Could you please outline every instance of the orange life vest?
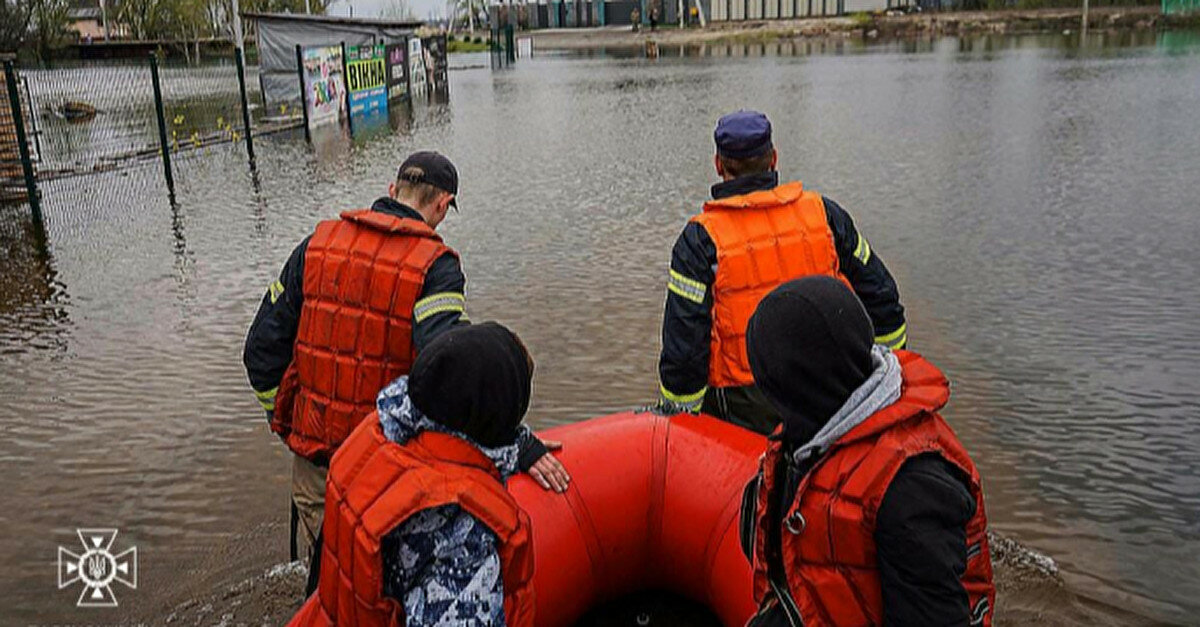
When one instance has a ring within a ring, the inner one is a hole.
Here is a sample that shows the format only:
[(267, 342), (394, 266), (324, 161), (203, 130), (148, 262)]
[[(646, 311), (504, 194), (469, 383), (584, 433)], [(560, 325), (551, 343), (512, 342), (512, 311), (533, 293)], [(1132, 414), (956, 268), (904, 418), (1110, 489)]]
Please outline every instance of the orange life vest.
[(842, 436), (803, 478), (787, 515), (779, 525), (769, 525), (766, 516), (778, 482), (775, 475), (782, 447), (780, 441), (772, 440), (763, 459), (755, 516), (755, 534), (753, 542), (754, 596), (760, 606), (771, 587), (767, 559), (767, 530), (774, 527), (781, 536), (781, 555), (787, 587), (775, 595), (796, 610), (806, 626), (829, 625), (876, 625), (884, 623), (883, 604), (874, 537), (876, 515), (893, 477), (908, 458), (934, 452), (961, 470), (978, 507), (966, 527), (967, 565), (962, 581), (972, 612), (971, 624), (989, 626), (996, 598), (986, 530), (987, 523), (979, 475), (967, 452), (938, 412), (949, 399), (949, 384), (937, 368), (915, 353), (896, 351), (902, 365), (903, 387), (900, 398)]
[(423, 288), (425, 274), (434, 261), (447, 252), (455, 254), (427, 224), (417, 219), (402, 218), (369, 209), (343, 212), (340, 219), (321, 222), (310, 239), (306, 251), (302, 288), (304, 298), (292, 361), (280, 384), (271, 426), (296, 454), (324, 463), (361, 420), (374, 409), (377, 394), (389, 381), (409, 372), (416, 353), (412, 342), (413, 308)]
[(719, 387), (752, 385), (753, 379), (746, 351), (745, 333), (749, 320), (761, 299), (777, 286), (795, 278), (812, 275), (824, 275), (838, 278), (849, 287), (849, 283), (839, 270), (839, 260), (821, 195), (804, 189), (799, 181), (766, 190), (712, 201), (705, 204), (702, 213), (690, 219), (702, 225), (718, 250), (716, 276), (712, 288), (713, 298), (709, 385)]
[(403, 605), (383, 592), (383, 564), (379, 546), (383, 537), (419, 511), (454, 503), (487, 526), (496, 535), (503, 583), (506, 624), (516, 627), (533, 626), (533, 550), (529, 519), (506, 490), (493, 462), (467, 441), (451, 435), (425, 431), (403, 445), (386, 440), (376, 414), (372, 412), (339, 449), (332, 460), (327, 481), (321, 564), (317, 589), (305, 603), (289, 625), (376, 627), (405, 625)]

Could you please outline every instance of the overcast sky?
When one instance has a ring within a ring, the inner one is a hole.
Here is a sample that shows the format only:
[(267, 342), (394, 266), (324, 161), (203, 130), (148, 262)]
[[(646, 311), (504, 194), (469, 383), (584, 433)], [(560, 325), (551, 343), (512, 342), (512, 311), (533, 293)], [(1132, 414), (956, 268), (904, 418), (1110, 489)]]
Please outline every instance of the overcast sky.
[[(349, 15), (351, 3), (353, 6), (353, 12), (356, 17), (379, 17), (386, 12), (387, 8), (398, 0), (335, 0), (328, 6), (327, 13), (333, 15)], [(446, 15), (446, 5), (445, 0), (399, 0), (407, 2), (418, 19), (428, 19), (432, 15), (440, 18)]]

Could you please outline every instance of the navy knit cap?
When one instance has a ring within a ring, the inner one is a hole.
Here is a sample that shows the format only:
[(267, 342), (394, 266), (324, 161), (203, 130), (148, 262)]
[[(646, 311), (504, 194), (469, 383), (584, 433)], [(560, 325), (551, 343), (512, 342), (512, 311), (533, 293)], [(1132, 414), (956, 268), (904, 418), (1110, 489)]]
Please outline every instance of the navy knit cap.
[(716, 125), (714, 136), (718, 155), (734, 159), (743, 159), (755, 157), (765, 154), (773, 148), (771, 124), (767, 117), (760, 112), (748, 110), (740, 110), (721, 117)]

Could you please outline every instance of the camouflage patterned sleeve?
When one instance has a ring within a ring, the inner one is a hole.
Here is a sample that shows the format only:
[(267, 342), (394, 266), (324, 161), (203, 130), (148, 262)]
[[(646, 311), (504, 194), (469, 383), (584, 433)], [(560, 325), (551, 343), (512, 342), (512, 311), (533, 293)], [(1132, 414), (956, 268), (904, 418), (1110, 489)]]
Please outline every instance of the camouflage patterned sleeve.
[(382, 543), (385, 594), (402, 602), (409, 627), (455, 624), (505, 626), (503, 602), (504, 596), (500, 559), (496, 547), (496, 537), (486, 526), (456, 505), (448, 505), (419, 512), (385, 537)]

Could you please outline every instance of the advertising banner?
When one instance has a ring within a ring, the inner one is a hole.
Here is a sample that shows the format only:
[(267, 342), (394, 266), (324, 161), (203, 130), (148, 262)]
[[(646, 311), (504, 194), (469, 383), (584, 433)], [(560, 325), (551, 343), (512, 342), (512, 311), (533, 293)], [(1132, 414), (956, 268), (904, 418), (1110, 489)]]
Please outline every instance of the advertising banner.
[(371, 125), (381, 120), (386, 122), (388, 94), (384, 45), (347, 46), (346, 85), (349, 95), (349, 111), (352, 128)]
[(388, 45), (385, 49), (387, 64), (387, 85), (388, 91), (387, 98), (390, 103), (407, 100), (409, 96), (409, 68), (407, 58), (408, 47), (407, 43)]
[(413, 98), (421, 97), (425, 96), (427, 80), (424, 59), (422, 40), (417, 37), (411, 37), (408, 42), (409, 78), (410, 93)]
[(306, 92), (305, 99), (310, 129), (326, 124), (335, 124), (341, 121), (345, 115), (346, 102), (343, 78), (343, 67), (342, 50), (340, 46), (305, 47), (302, 52), (304, 84)]
[(424, 51), (424, 61), (426, 69), (428, 89), (438, 93), (444, 93), (448, 90), (447, 69), (448, 65), (446, 36), (444, 34), (427, 37), (422, 39), (422, 44)]

